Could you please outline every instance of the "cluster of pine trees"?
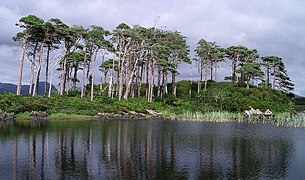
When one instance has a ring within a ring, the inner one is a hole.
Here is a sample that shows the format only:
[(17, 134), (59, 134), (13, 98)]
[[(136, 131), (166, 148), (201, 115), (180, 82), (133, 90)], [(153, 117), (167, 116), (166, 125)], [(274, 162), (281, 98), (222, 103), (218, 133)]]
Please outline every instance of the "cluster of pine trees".
[[(17, 91), (17, 95), (20, 95), (24, 61), (25, 56), (30, 63), (30, 85), (29, 94), (37, 95), (38, 84), (43, 69), (45, 66), (45, 91), (48, 83), (52, 84), (54, 67), (60, 72), (59, 94), (63, 95), (71, 89), (76, 89), (77, 82), (81, 82), (81, 97), (85, 95), (86, 85), (90, 85), (90, 96), (92, 101), (94, 97), (95, 66), (97, 66), (97, 59), (102, 58), (99, 68), (101, 75), (100, 93), (106, 93), (110, 97), (116, 96), (119, 100), (131, 97), (141, 97), (141, 91), (145, 86), (147, 102), (152, 102), (153, 96), (162, 96), (168, 93), (168, 76), (171, 76), (172, 94), (176, 96), (176, 82), (178, 73), (178, 64), (183, 63), (191, 63), (189, 56), (189, 47), (186, 42), (186, 38), (177, 31), (173, 31), (137, 26), (130, 27), (122, 22), (111, 32), (99, 26), (91, 26), (87, 28), (80, 26), (70, 26), (55, 18), (46, 21), (32, 14), (21, 18), (16, 25), (24, 30), (12, 38), (22, 46)], [(294, 88), (288, 76), (282, 59), (274, 56), (262, 57), (260, 62), (256, 49), (250, 50), (243, 46), (233, 46), (226, 49), (220, 47), (214, 42), (208, 42), (203, 39), (198, 42), (196, 50), (198, 65), (198, 91), (200, 91), (202, 82), (206, 83), (210, 73), (210, 80), (217, 81), (217, 66), (226, 59), (232, 60), (232, 76), (228, 77), (235, 85), (249, 87), (252, 80), (259, 79), (261, 83), (257, 85), (288, 90)], [(50, 97), (51, 91), (51, 85), (48, 92)], [(203, 71), (205, 71), (205, 78), (203, 81)], [(261, 70), (265, 67), (265, 73)], [(52, 69), (51, 74), (48, 69)]]
[[(198, 92), (200, 91), (202, 83), (204, 82), (204, 89), (206, 89), (207, 79), (217, 81), (217, 70), (218, 64), (228, 59), (231, 63), (232, 71), (231, 69), (232, 75), (224, 78), (227, 80), (230, 80), (234, 84), (238, 86), (243, 86), (249, 88), (251, 84), (252, 86), (269, 87), (275, 89), (279, 89), (285, 92), (288, 92), (292, 90), (294, 85), (291, 81), (288, 75), (282, 58), (275, 56), (268, 56), (260, 57), (256, 49), (249, 49), (244, 46), (233, 46), (226, 48), (222, 48), (217, 45), (216, 42), (209, 42), (201, 38), (197, 45), (196, 52), (197, 58), (194, 59), (199, 63), (197, 64), (199, 77), (198, 82)], [(205, 77), (203, 81), (203, 76), (203, 72), (205, 72)], [(208, 77), (210, 74), (210, 78)]]

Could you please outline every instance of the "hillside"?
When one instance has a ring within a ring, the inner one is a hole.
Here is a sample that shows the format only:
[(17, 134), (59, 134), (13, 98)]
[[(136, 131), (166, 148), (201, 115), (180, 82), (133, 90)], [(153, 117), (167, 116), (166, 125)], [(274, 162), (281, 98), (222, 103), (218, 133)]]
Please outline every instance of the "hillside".
[[(9, 83), (1, 83), (0, 81), (0, 93), (3, 92), (5, 92), (16, 93), (17, 85)], [(43, 95), (44, 92), (45, 82), (39, 82), (38, 89), (38, 95)], [(29, 85), (22, 85), (21, 90), (21, 94), (24, 95), (28, 94), (29, 90)], [(54, 85), (52, 85), (52, 90), (53, 88), (52, 92), (56, 92), (57, 91)], [(47, 87), (47, 92), (48, 90), (50, 85), (48, 82)]]

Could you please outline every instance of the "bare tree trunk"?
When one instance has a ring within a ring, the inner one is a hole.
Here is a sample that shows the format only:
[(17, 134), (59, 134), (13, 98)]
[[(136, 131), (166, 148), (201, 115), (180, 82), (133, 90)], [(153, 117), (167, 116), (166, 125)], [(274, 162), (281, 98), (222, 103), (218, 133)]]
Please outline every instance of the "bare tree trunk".
[(67, 86), (67, 81), (68, 77), (67, 79), (68, 74), (67, 59), (66, 57), (65, 59), (65, 69), (64, 74), (63, 89), (63, 93), (69, 90), (68, 89), (66, 86)]
[(132, 80), (131, 75), (132, 77), (131, 72), (132, 74), (131, 69), (131, 65), (130, 61), (131, 61), (129, 57), (129, 60), (127, 62), (125, 67), (126, 71), (125, 86), (126, 84), (125, 92), (123, 98), (126, 99), (128, 98), (130, 88), (130, 84)]
[[(138, 66), (137, 67), (138, 62), (138, 59), (134, 62), (134, 66), (133, 70), (130, 70), (129, 74), (127, 79), (128, 79), (127, 83), (126, 84), (126, 89), (124, 97), (124, 99), (127, 99), (130, 92), (131, 91), (132, 93), (132, 90), (130, 90), (131, 85), (134, 79), (134, 77), (133, 79), (135, 73), (136, 73)], [(130, 68), (132, 67), (128, 68), (129, 69), (132, 69)]]
[[(88, 84), (90, 83), (89, 78), (90, 75), (88, 74), (90, 74), (91, 62), (90, 60), (87, 65), (88, 65), (86, 75), (86, 80)], [(90, 57), (91, 57), (91, 56), (90, 55)]]
[(134, 98), (135, 96), (135, 83), (133, 78), (133, 83), (132, 81), (130, 89), (131, 95), (131, 97)]
[(24, 58), (26, 46), (26, 41), (24, 41), (24, 44), (22, 49), (22, 53), (20, 57), (19, 69), (18, 78), (18, 83), (17, 87), (16, 94), (19, 95), (21, 94), (22, 78), (23, 66)]
[(233, 60), (232, 65), (232, 81), (235, 86), (236, 83), (236, 72), (237, 64), (239, 60), (239, 56), (238, 55), (236, 60)]
[(210, 80), (213, 81), (213, 62), (211, 60), (210, 65)]
[(149, 88), (148, 93), (148, 102), (152, 102), (153, 94), (154, 86), (153, 81), (154, 83), (154, 59), (152, 59), (150, 65), (151, 63), (150, 74)]
[(276, 75), (275, 77), (276, 73), (276, 70), (274, 68), (273, 75), (273, 80), (272, 85), (272, 89), (275, 89)]
[(160, 66), (158, 66), (158, 70), (157, 85), (158, 86), (157, 89), (158, 87), (157, 93), (157, 97), (160, 97), (161, 93), (161, 74), (162, 70)]
[(33, 59), (31, 63), (31, 68), (30, 81), (29, 90), (29, 94), (32, 94), (33, 81), (34, 77), (34, 67), (35, 63)]
[(47, 49), (48, 47), (47, 51), (46, 66), (45, 82), (44, 92), (45, 94), (47, 90), (48, 78), (49, 63), (50, 48), (50, 46), (48, 43)]
[(50, 80), (50, 84), (49, 88), (48, 97), (50, 97), (51, 96), (52, 86), (53, 75), (55, 66), (57, 65), (59, 61), (57, 61), (53, 66), (52, 68)]
[(82, 78), (81, 93), (81, 99), (83, 97), (85, 92), (84, 93), (85, 85), (85, 72), (87, 60), (87, 51), (86, 53), (87, 50), (85, 46), (84, 62), (83, 63)]
[(38, 60), (37, 71), (36, 70), (35, 82), (33, 92), (33, 96), (37, 95), (38, 88), (37, 88), (38, 86), (40, 73), (41, 71), (41, 60), (43, 51), (43, 47), (44, 43), (42, 42), (40, 46), (40, 48)]
[(167, 78), (168, 74), (167, 71), (164, 71), (163, 74), (163, 92), (164, 96), (166, 94), (168, 94), (167, 82)]
[(270, 79), (270, 68), (269, 64), (267, 64), (266, 69), (266, 76), (267, 76), (265, 84), (266, 87), (269, 87)]
[(246, 83), (247, 81), (246, 89), (249, 89), (250, 79), (252, 78), (248, 77), (250, 78), (247, 78)]
[(76, 89), (77, 79), (77, 77), (78, 67), (74, 67), (74, 71), (73, 78), (74, 82), (73, 80), (73, 84), (72, 88), (75, 89)]
[[(172, 73), (172, 92), (175, 97), (177, 92), (176, 78), (176, 74), (177, 76), (176, 72), (174, 73)], [(175, 65), (175, 69), (177, 72), (178, 67), (177, 62)]]
[[(104, 80), (103, 84), (105, 84), (106, 86), (107, 82), (107, 75), (109, 71), (109, 70), (106, 71), (105, 69), (104, 76)], [(101, 81), (102, 81), (102, 80), (101, 79)]]
[(198, 84), (197, 93), (199, 93), (201, 89), (202, 77), (202, 60), (199, 60), (198, 63), (198, 76), (199, 74), (198, 79)]
[(146, 98), (148, 98), (149, 94), (149, 62), (147, 62), (146, 67)]
[(217, 81), (217, 62), (214, 62), (214, 79), (216, 83)]
[(114, 68), (114, 62), (115, 54), (113, 54), (112, 67), (111, 74), (110, 75), (109, 86), (108, 93), (108, 97), (113, 97), (113, 90), (111, 89), (113, 89), (112, 85), (113, 87), (113, 82)]
[(139, 72), (140, 77), (137, 78), (139, 78), (138, 83), (137, 92), (138, 90), (137, 94), (139, 98), (141, 95), (141, 87), (142, 83), (144, 80), (144, 65), (142, 65), (141, 68), (140, 74)]
[(176, 73), (172, 73), (172, 93), (175, 97), (176, 95), (176, 88), (177, 90), (176, 81)]
[(32, 94), (33, 82), (35, 74), (34, 69), (36, 58), (36, 53), (38, 46), (38, 42), (36, 42), (35, 47), (33, 53), (33, 58), (31, 62), (31, 68), (30, 81), (29, 90), (29, 94)]
[(206, 91), (207, 87), (208, 73), (208, 63), (206, 63), (205, 68), (205, 84), (204, 91)]
[(66, 51), (64, 56), (63, 59), (64, 57), (62, 68), (61, 78), (60, 87), (60, 93), (58, 94), (63, 95), (65, 91), (66, 76), (67, 66), (66, 68), (67, 64), (67, 60), (66, 55), (67, 55), (67, 51)]
[(99, 95), (102, 95), (103, 87), (103, 72), (102, 70), (100, 74), (100, 78), (99, 91)]
[(119, 73), (119, 77), (118, 88), (118, 92), (119, 100), (121, 100), (123, 91), (123, 73), (125, 60), (126, 56), (125, 58), (127, 51), (127, 45), (126, 45), (124, 50), (123, 59), (122, 57), (121, 67)]
[(93, 101), (94, 89), (94, 68), (97, 55), (98, 50), (98, 48), (95, 52), (94, 58), (92, 64), (91, 80), (91, 95), (90, 98), (91, 96), (90, 100)]

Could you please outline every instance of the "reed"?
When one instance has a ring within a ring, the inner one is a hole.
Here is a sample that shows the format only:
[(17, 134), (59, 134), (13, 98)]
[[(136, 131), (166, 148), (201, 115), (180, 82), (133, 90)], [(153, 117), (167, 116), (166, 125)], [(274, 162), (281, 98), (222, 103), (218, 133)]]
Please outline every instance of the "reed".
[(169, 111), (165, 111), (164, 110), (163, 115), (166, 119), (174, 120), (193, 121), (212, 122), (241, 122), (243, 119), (243, 115), (239, 113), (223, 112), (208, 112), (202, 113), (204, 112), (197, 112), (185, 111), (178, 113), (174, 113)]
[(270, 123), (279, 126), (300, 128), (305, 127), (305, 112), (297, 113), (298, 114), (282, 113), (277, 114), (273, 117), (262, 117), (254, 116), (250, 118), (245, 118), (243, 114), (242, 113), (222, 112), (199, 112), (183, 111), (178, 113), (174, 113), (170, 111), (163, 111), (163, 115), (166, 119), (173, 120), (189, 121), (212, 122), (235, 122), (258, 123)]
[(276, 115), (274, 119), (274, 123), (279, 126), (294, 127), (305, 127), (305, 112), (300, 112), (295, 114), (287, 113), (281, 113)]

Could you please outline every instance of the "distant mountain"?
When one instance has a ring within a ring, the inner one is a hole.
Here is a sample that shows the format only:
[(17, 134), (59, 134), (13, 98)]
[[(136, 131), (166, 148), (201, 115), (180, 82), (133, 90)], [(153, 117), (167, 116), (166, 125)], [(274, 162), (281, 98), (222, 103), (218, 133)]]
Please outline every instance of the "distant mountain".
[[(1, 83), (0, 81), (0, 92), (7, 92), (16, 93), (17, 85), (9, 83)], [(44, 90), (45, 82), (39, 82), (38, 87), (38, 95), (42, 95), (44, 94)], [(24, 95), (28, 93), (29, 91), (29, 85), (22, 85), (21, 90), (21, 94)], [(52, 93), (56, 93), (57, 91), (57, 90), (53, 84), (52, 86)], [(46, 93), (47, 92), (48, 92), (50, 84), (48, 82), (47, 87)]]
[(304, 98), (305, 97), (301, 96), (294, 94), (294, 99)]

